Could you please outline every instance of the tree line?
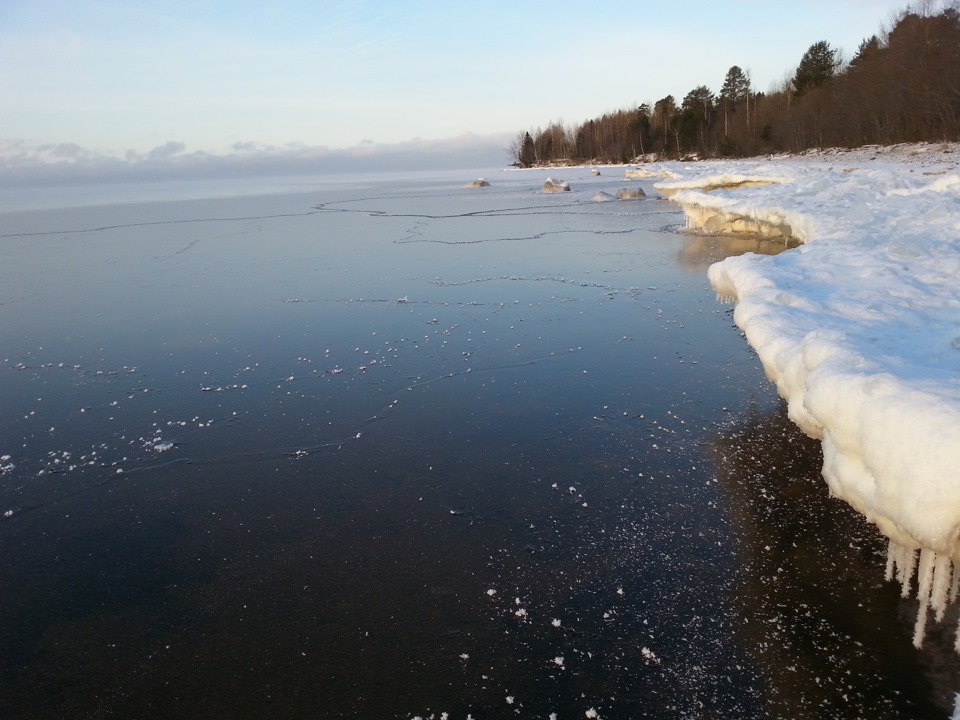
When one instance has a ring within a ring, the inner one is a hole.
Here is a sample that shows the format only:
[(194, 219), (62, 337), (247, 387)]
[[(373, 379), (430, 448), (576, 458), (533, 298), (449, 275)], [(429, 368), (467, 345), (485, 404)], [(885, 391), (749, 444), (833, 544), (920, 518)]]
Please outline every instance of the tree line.
[(678, 104), (673, 94), (649, 104), (605, 114), (570, 128), (554, 121), (545, 128), (519, 133), (509, 149), (516, 165), (527, 167), (563, 162), (625, 163), (647, 156), (680, 158), (687, 157), (747, 156), (775, 152), (798, 152), (815, 147), (858, 147), (870, 144), (888, 145), (904, 142), (960, 140), (960, 0), (952, 0), (935, 10), (930, 3), (901, 11), (890, 28), (864, 40), (848, 63), (826, 40), (814, 43), (803, 55), (795, 71), (767, 93), (754, 91), (749, 73), (738, 66), (731, 66), (717, 95), (704, 84), (691, 89)]

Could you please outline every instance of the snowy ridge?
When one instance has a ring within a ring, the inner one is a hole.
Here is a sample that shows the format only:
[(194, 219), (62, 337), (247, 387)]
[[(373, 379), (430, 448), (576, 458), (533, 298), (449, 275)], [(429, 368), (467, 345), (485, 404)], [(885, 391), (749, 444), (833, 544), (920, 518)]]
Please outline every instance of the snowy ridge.
[[(790, 183), (792, 178), (760, 174), (748, 175), (732, 172), (721, 174), (689, 180), (678, 179), (674, 182), (662, 182), (656, 184), (656, 188), (666, 197), (670, 197), (683, 190), (693, 189), (707, 192), (720, 189), (731, 190), (740, 188)], [(682, 176), (672, 172), (668, 175), (675, 178), (679, 178)]]
[[(737, 302), (734, 318), (788, 405), (790, 417), (806, 434), (823, 441), (824, 475), (831, 491), (865, 515), (891, 540), (889, 567), (909, 590), (918, 549), (920, 611), (915, 642), (922, 643), (927, 604), (941, 617), (947, 602), (957, 596), (951, 565), (960, 561), (960, 169), (960, 147), (953, 145), (859, 151), (793, 158), (671, 165), (672, 170), (686, 172), (685, 189), (671, 198), (683, 206), (689, 226), (715, 233), (749, 231), (790, 236), (804, 244), (774, 257), (749, 254), (724, 260), (710, 267), (709, 278), (719, 297)], [(714, 188), (718, 169), (725, 176), (778, 176), (782, 183), (707, 194), (703, 188)]]
[(656, 166), (642, 165), (639, 167), (629, 167), (625, 169), (625, 178), (671, 178), (676, 179), (682, 176), (665, 168)]

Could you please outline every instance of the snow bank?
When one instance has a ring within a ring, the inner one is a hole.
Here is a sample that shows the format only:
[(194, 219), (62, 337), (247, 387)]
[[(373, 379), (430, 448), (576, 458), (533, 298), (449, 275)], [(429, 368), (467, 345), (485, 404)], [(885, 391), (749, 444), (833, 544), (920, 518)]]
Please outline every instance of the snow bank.
[(773, 207), (739, 205), (733, 198), (707, 195), (703, 192), (679, 191), (670, 198), (683, 205), (687, 229), (700, 230), (712, 234), (738, 234), (743, 233), (756, 234), (771, 239), (783, 239), (786, 243), (792, 240), (801, 243), (805, 242), (809, 233), (807, 218), (800, 214)]
[[(741, 231), (792, 238), (805, 244), (776, 256), (746, 255), (726, 259), (710, 267), (709, 280), (720, 297), (737, 302), (734, 318), (788, 405), (790, 417), (810, 436), (822, 440), (825, 478), (831, 492), (861, 512), (891, 540), (888, 576), (895, 570), (908, 590), (920, 550), (919, 589), (921, 605), (915, 642), (920, 645), (928, 603), (942, 617), (942, 604), (956, 597), (960, 550), (960, 175), (958, 146), (919, 146), (923, 151), (895, 155), (886, 149), (761, 160), (673, 165), (688, 176), (681, 182), (657, 184), (656, 189), (673, 191), (672, 199), (683, 206), (689, 225), (712, 232)], [(717, 178), (740, 181), (719, 185)]]
[[(736, 173), (726, 173), (718, 175), (700, 178), (693, 180), (681, 180), (656, 184), (656, 188), (666, 197), (670, 197), (682, 190), (689, 189), (695, 189), (705, 192), (720, 189), (730, 190), (739, 188), (756, 187), (790, 182), (790, 178), (758, 175), (744, 175)], [(680, 177), (675, 173), (673, 177)]]
[(647, 166), (635, 167), (630, 167), (625, 170), (625, 178), (665, 178), (680, 179), (680, 175), (669, 170), (658, 163)]

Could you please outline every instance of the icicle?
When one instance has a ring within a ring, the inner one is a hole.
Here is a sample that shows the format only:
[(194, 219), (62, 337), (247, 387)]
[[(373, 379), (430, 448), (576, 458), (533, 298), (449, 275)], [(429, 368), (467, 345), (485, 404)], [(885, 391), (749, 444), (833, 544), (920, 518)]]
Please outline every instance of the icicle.
[(949, 603), (953, 603), (957, 598), (960, 591), (960, 572), (954, 572), (952, 579), (949, 595)]
[(921, 603), (929, 606), (931, 588), (933, 583), (934, 568), (937, 561), (938, 556), (936, 552), (928, 548), (922, 548), (920, 554), (920, 558), (919, 567), (917, 575), (918, 579), (918, 591), (917, 596)]
[(950, 586), (953, 567), (949, 556), (942, 553), (936, 555), (931, 593), (930, 604), (935, 611), (937, 622), (942, 620), (946, 611), (948, 590)]
[(957, 628), (955, 643), (954, 648), (957, 653), (960, 653), (960, 624), (958, 624), (958, 630)]
[(895, 564), (895, 557), (899, 550), (898, 545), (891, 538), (888, 543), (886, 567), (885, 572), (885, 580), (888, 582), (892, 580), (894, 576)]
[(913, 643), (916, 648), (920, 648), (923, 644), (928, 606), (930, 599), (930, 592), (933, 579), (934, 567), (937, 557), (936, 552), (927, 548), (921, 549), (918, 576), (918, 590), (917, 597), (919, 604), (913, 639)]
[(910, 583), (913, 576), (916, 563), (916, 551), (911, 548), (904, 547), (902, 549), (901, 557), (898, 570), (901, 583), (901, 597), (907, 598), (910, 594)]
[(927, 614), (927, 608), (925, 604), (921, 604), (918, 609), (917, 619), (915, 625), (913, 639), (913, 644), (915, 648), (919, 649), (922, 647), (925, 636), (925, 629)]

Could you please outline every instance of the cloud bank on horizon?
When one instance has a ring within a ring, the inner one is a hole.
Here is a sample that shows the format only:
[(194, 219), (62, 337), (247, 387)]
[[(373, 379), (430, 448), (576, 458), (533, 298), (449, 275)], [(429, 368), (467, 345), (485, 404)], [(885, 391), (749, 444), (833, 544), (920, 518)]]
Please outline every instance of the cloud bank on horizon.
[(294, 143), (276, 146), (252, 142), (236, 142), (225, 152), (216, 153), (188, 149), (183, 142), (169, 141), (144, 152), (129, 150), (120, 156), (91, 149), (72, 143), (32, 145), (18, 141), (0, 141), (0, 185), (20, 186), (68, 185), (89, 182), (135, 182), (192, 178), (244, 177), (325, 173), (482, 168), (506, 166), (510, 160), (506, 148), (510, 138), (509, 134), (475, 135), (466, 133), (456, 137), (430, 140), (418, 138), (403, 142), (386, 144), (366, 142), (348, 148), (333, 148)]
[[(555, 120), (575, 122), (671, 94), (679, 97), (700, 83), (718, 89), (729, 66), (736, 64), (750, 71), (756, 88), (764, 90), (790, 72), (811, 43), (824, 39), (849, 54), (905, 4), (906, 0), (813, 0), (771, 3), (763, 0), (689, 1), (683, 9), (634, 3), (601, 13), (572, 0), (515, 3), (493, 0), (474, 10), (435, 0), (404, 4), (375, 0), (277, 0), (268, 4), (177, 0), (135, 3), (118, 0), (6, 0), (0, 12), (0, 180), (74, 178), (106, 173), (212, 172), (227, 168), (276, 172), (288, 161), (293, 169), (318, 166), (339, 170), (347, 161), (370, 162), (374, 154), (393, 167), (432, 168), (441, 160), (430, 148), (468, 153), (470, 165), (501, 164), (510, 135)], [(490, 151), (495, 138), (501, 152)]]

